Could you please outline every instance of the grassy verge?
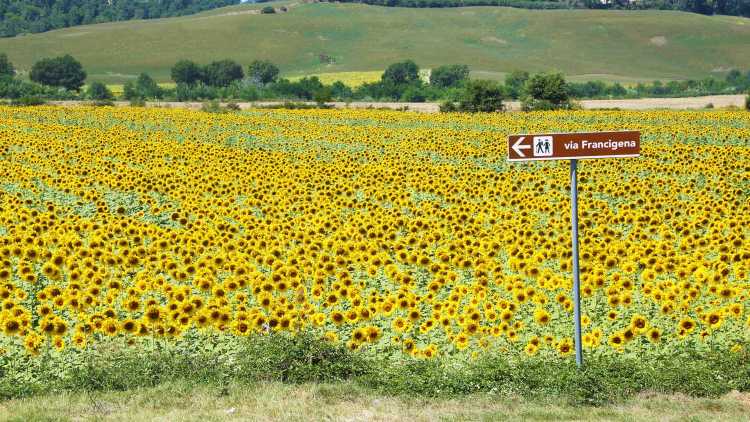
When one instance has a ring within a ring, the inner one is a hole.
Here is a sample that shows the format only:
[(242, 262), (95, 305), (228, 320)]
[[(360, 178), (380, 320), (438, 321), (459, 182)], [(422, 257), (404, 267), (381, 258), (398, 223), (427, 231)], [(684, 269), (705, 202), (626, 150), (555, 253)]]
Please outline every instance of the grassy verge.
[(381, 395), (350, 382), (330, 384), (316, 383), (293, 385), (277, 382), (264, 382), (250, 386), (233, 384), (224, 389), (206, 385), (196, 386), (184, 382), (163, 384), (152, 388), (142, 388), (120, 392), (66, 393), (0, 402), (0, 420), (5, 421), (135, 421), (158, 420), (186, 421), (241, 420), (386, 420), (391, 421), (536, 420), (582, 420), (632, 421), (645, 420), (696, 421), (710, 420), (737, 421), (745, 420), (750, 410), (750, 394), (733, 393), (717, 398), (692, 398), (680, 395), (640, 394), (620, 404), (599, 407), (575, 406), (550, 400), (531, 400), (516, 396), (503, 396), (484, 393), (449, 399)]
[(170, 383), (197, 388), (213, 388), (227, 392), (232, 385), (252, 386), (260, 383), (277, 382), (293, 385), (345, 382), (375, 394), (400, 397), (453, 398), (483, 393), (507, 397), (521, 396), (531, 400), (553, 400), (559, 403), (599, 406), (625, 402), (645, 392), (664, 394), (682, 394), (692, 397), (719, 397), (732, 391), (750, 392), (750, 355), (746, 352), (734, 353), (696, 352), (689, 349), (671, 351), (670, 356), (646, 355), (590, 356), (584, 370), (578, 370), (571, 359), (552, 359), (538, 357), (511, 359), (504, 355), (489, 355), (475, 360), (450, 357), (425, 361), (402, 357), (400, 352), (383, 351), (376, 354), (353, 353), (344, 347), (330, 344), (307, 336), (204, 337), (197, 336), (179, 341), (147, 341), (130, 345), (119, 339), (101, 342), (82, 350), (68, 348), (64, 352), (46, 351), (43, 356), (30, 357), (20, 352), (0, 355), (0, 399), (13, 399), (65, 392), (83, 393), (125, 391), (154, 388)]

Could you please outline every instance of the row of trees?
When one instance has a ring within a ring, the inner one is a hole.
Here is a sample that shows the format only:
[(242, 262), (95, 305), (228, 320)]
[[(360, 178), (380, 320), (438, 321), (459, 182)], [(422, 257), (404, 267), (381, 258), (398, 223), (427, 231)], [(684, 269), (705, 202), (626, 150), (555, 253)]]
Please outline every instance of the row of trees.
[(0, 5), (0, 37), (8, 37), (23, 33), (35, 33), (72, 26), (124, 20), (160, 18), (191, 14), (206, 10), (240, 3), (240, 0), (162, 0), (154, 1), (132, 0), (1, 0)]
[[(750, 91), (750, 72), (730, 71), (723, 80), (714, 79), (662, 82), (658, 81), (627, 88), (619, 84), (606, 84), (602, 82), (569, 83), (560, 73), (531, 75), (524, 71), (514, 71), (506, 76), (504, 83), (469, 80), (469, 66), (459, 64), (442, 66), (432, 69), (428, 78), (423, 78), (419, 66), (411, 60), (391, 64), (382, 74), (380, 80), (357, 87), (350, 87), (339, 81), (326, 86), (316, 77), (307, 77), (294, 81), (279, 77), (280, 69), (270, 61), (256, 60), (245, 68), (228, 58), (203, 65), (183, 59), (171, 68), (171, 75), (177, 87), (166, 90), (147, 74), (143, 73), (133, 81), (125, 84), (123, 98), (129, 100), (166, 99), (181, 101), (222, 99), (252, 101), (264, 99), (316, 101), (321, 104), (332, 100), (347, 101), (377, 101), (381, 100), (410, 102), (443, 101), (445, 110), (485, 111), (502, 109), (502, 101), (508, 99), (520, 99), (527, 110), (570, 108), (572, 98), (626, 98), (733, 93)], [(11, 98), (27, 95), (58, 99), (83, 98), (106, 101), (114, 99), (112, 92), (102, 83), (94, 81), (81, 93), (87, 75), (80, 62), (68, 55), (43, 59), (34, 64), (29, 75), (32, 83), (15, 78), (15, 68), (5, 54), (0, 54), (0, 97)]]

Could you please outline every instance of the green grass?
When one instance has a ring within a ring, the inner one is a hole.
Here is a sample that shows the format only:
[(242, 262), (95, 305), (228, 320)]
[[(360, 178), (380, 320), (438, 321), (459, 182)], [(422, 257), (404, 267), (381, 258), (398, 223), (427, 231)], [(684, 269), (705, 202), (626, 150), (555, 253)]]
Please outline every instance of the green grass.
[[(663, 11), (529, 10), (493, 7), (434, 9), (391, 8), (353, 4), (304, 4), (276, 2), (290, 5), (290, 12), (265, 15), (248, 13), (261, 5), (244, 5), (218, 9), (192, 16), (156, 20), (120, 22), (78, 27), (0, 40), (0, 51), (7, 52), (19, 69), (27, 71), (36, 59), (69, 52), (82, 61), (92, 78), (110, 83), (121, 83), (146, 70), (161, 81), (168, 81), (170, 65), (183, 57), (202, 62), (229, 57), (246, 64), (255, 59), (269, 59), (279, 64), (284, 74), (295, 74), (379, 70), (396, 61), (411, 57), (426, 68), (448, 63), (466, 63), (479, 75), (498, 77), (515, 69), (562, 71), (576, 79), (599, 79), (629, 82), (642, 80), (698, 78), (721, 74), (731, 68), (749, 69), (750, 19)], [(336, 64), (321, 64), (320, 54), (333, 57)]]
[(680, 395), (642, 394), (620, 404), (595, 407), (574, 406), (549, 399), (528, 399), (521, 396), (504, 396), (481, 394), (455, 398), (414, 398), (379, 394), (350, 383), (312, 383), (293, 385), (276, 382), (265, 382), (249, 386), (234, 384), (221, 388), (204, 385), (197, 386), (180, 382), (119, 392), (66, 393), (0, 402), (0, 421), (135, 421), (164, 420), (183, 421), (270, 420), (306, 421), (313, 420), (465, 421), (476, 420), (531, 421), (571, 420), (642, 421), (664, 420), (677, 421), (745, 421), (750, 410), (750, 394), (733, 393), (717, 398), (692, 398)]

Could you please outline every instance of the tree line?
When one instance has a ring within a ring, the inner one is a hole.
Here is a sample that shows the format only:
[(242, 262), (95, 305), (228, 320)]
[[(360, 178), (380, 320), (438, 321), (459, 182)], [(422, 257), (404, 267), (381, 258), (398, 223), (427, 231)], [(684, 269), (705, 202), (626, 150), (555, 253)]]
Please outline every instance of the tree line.
[(73, 26), (136, 19), (149, 19), (171, 17), (192, 14), (211, 9), (240, 3), (240, 0), (162, 0), (154, 1), (132, 0), (0, 0), (0, 37), (9, 37), (24, 33), (36, 33)]
[[(142, 73), (136, 79), (125, 83), (121, 99), (138, 102), (148, 100), (195, 101), (224, 100), (254, 101), (259, 100), (314, 101), (320, 104), (332, 101), (360, 101), (441, 102), (443, 111), (487, 111), (502, 110), (504, 100), (520, 100), (524, 110), (548, 110), (574, 107), (572, 100), (586, 98), (632, 98), (744, 93), (750, 90), (750, 71), (730, 70), (724, 79), (708, 78), (696, 80), (642, 83), (626, 87), (618, 83), (609, 84), (599, 81), (578, 83), (566, 81), (561, 73), (531, 73), (524, 71), (514, 71), (506, 75), (503, 82), (471, 79), (468, 65), (458, 64), (440, 66), (431, 70), (427, 78), (414, 61), (408, 60), (392, 64), (386, 68), (379, 80), (353, 88), (339, 81), (329, 84), (323, 84), (317, 76), (305, 77), (295, 81), (280, 77), (281, 71), (273, 62), (257, 59), (245, 67), (230, 58), (202, 64), (189, 60), (180, 60), (172, 66), (170, 74), (176, 86), (168, 89), (161, 86), (148, 74)], [(14, 66), (5, 54), (0, 54), (0, 98), (18, 99), (35, 97), (39, 99), (86, 99), (96, 101), (110, 101), (116, 98), (104, 83), (94, 80), (83, 90), (88, 75), (79, 61), (69, 55), (41, 59), (34, 64), (29, 74), (29, 81), (16, 77)]]

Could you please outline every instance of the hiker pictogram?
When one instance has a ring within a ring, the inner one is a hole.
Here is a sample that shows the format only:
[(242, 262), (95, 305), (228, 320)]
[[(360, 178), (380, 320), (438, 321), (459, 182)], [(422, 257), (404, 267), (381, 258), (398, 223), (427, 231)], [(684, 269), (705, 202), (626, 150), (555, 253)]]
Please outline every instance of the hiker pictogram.
[(553, 155), (553, 138), (550, 136), (538, 136), (533, 138), (534, 149), (534, 156), (541, 157), (547, 157)]

